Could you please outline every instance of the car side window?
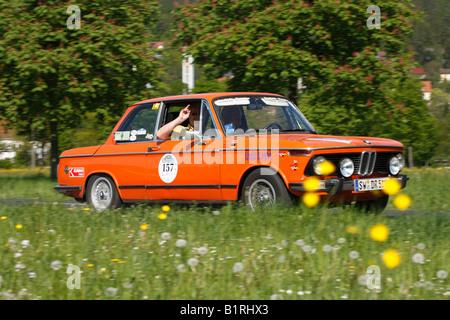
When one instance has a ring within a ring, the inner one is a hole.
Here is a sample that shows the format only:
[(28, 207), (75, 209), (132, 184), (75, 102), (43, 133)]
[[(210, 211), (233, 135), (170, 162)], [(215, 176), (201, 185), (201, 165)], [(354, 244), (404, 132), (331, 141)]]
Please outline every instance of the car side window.
[(202, 134), (205, 139), (215, 139), (220, 138), (220, 134), (216, 126), (215, 122), (208, 104), (204, 101), (202, 104), (201, 114), (202, 124)]
[(125, 121), (123, 123), (115, 134), (115, 140), (119, 142), (129, 142), (152, 141), (154, 140), (154, 135), (156, 122), (158, 114), (160, 103), (152, 103), (154, 104), (149, 104), (139, 107), (132, 111)]

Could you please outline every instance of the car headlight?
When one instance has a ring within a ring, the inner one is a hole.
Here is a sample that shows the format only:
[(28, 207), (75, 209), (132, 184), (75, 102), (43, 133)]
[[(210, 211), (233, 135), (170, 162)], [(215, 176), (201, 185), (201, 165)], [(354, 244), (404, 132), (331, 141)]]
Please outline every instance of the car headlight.
[(400, 169), (399, 171), (403, 170), (404, 166), (405, 166), (405, 162), (404, 155), (401, 153), (400, 153), (395, 156), (399, 159), (400, 163)]
[(322, 175), (322, 167), (321, 169), (320, 164), (326, 161), (325, 157), (321, 156), (317, 156), (313, 161), (313, 166), (314, 172), (318, 175)]
[(351, 176), (353, 174), (354, 170), (354, 164), (352, 160), (348, 158), (345, 158), (340, 161), (340, 172), (342, 175), (343, 176), (347, 178)]
[(393, 156), (389, 159), (388, 168), (389, 166), (389, 171), (392, 175), (396, 175), (400, 172), (401, 168), (401, 162), (397, 156)]

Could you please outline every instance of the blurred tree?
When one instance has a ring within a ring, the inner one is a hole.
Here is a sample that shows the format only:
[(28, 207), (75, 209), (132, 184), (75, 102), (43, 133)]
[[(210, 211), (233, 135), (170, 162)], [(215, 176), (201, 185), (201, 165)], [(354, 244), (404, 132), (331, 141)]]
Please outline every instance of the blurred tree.
[(46, 135), (51, 143), (51, 155), (52, 177), (56, 177), (56, 168), (59, 154), (58, 147), (58, 131), (62, 128), (72, 128), (79, 125), (82, 115), (87, 111), (95, 112), (100, 119), (123, 112), (127, 105), (150, 96), (150, 88), (157, 88), (158, 80), (159, 62), (154, 59), (154, 53), (149, 48), (149, 43), (154, 40), (148, 30), (154, 23), (158, 5), (156, 0), (137, 1), (77, 1), (81, 13), (80, 28), (77, 28), (74, 10), (68, 10), (69, 5), (55, 0), (42, 1), (30, 0), (16, 0), (12, 1), (0, 0), (0, 111), (0, 118), (6, 119), (10, 126), (14, 126), (28, 132), (34, 131), (37, 136)]
[(433, 89), (432, 91), (430, 103), (430, 111), (437, 121), (438, 125), (438, 143), (435, 154), (434, 159), (440, 161), (445, 160), (450, 161), (450, 111), (449, 113), (450, 105), (450, 83), (444, 82), (438, 85), (439, 87)]

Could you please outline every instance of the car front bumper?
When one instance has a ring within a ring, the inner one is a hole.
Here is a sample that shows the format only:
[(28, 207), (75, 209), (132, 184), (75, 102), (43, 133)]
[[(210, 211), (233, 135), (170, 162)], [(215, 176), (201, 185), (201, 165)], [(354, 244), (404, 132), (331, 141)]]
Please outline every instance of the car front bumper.
[[(327, 180), (322, 180), (319, 188), (313, 191), (320, 192), (326, 192), (331, 195), (335, 195), (343, 191), (354, 191), (354, 180), (346, 180), (342, 178), (332, 178)], [(305, 188), (304, 183), (289, 183), (289, 188), (293, 191), (299, 191), (303, 192), (310, 191)], [(406, 187), (406, 184), (410, 177), (400, 174), (395, 177), (391, 177), (399, 182), (400, 182), (402, 189)]]

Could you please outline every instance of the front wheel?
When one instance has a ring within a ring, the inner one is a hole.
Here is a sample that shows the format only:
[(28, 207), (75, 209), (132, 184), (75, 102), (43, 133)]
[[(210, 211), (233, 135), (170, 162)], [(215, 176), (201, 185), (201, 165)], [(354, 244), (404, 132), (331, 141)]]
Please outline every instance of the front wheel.
[(373, 200), (363, 201), (357, 201), (355, 205), (355, 206), (359, 211), (366, 212), (370, 212), (379, 213), (383, 212), (386, 207), (388, 203), (389, 198), (388, 194), (381, 197), (381, 198)]
[(245, 179), (241, 193), (241, 199), (245, 204), (250, 206), (253, 211), (259, 208), (269, 207), (275, 205), (275, 203), (280, 202), (287, 205), (291, 204), (291, 198), (287, 189), (283, 181), (274, 171), (267, 168), (258, 168), (258, 169), (249, 174), (249, 176)]
[(95, 210), (99, 211), (103, 211), (110, 208), (118, 208), (121, 204), (121, 200), (118, 193), (115, 185), (113, 181), (110, 177), (98, 175), (93, 175), (89, 180), (87, 187), (87, 195), (86, 197), (88, 204), (92, 206)]

